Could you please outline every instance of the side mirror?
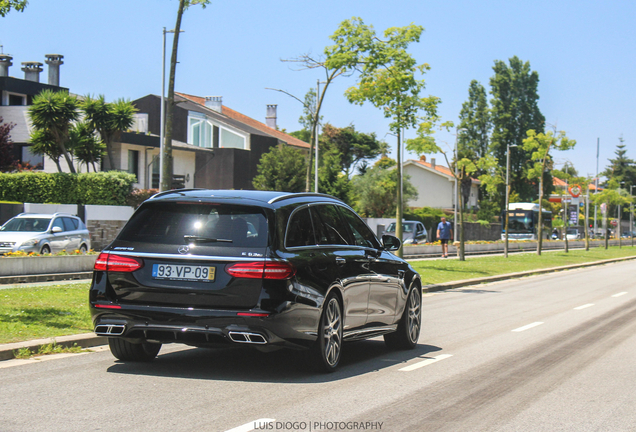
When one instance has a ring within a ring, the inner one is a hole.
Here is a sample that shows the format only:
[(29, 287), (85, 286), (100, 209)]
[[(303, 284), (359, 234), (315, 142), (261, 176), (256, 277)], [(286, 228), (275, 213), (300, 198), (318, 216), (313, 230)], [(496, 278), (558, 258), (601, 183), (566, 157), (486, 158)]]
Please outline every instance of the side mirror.
[(59, 233), (63, 231), (59, 226), (56, 226), (52, 228), (51, 232), (55, 234), (55, 233)]
[(389, 251), (394, 251), (399, 249), (401, 245), (401, 241), (396, 237), (391, 235), (386, 235), (386, 234), (382, 236), (382, 244), (384, 248), (385, 249)]

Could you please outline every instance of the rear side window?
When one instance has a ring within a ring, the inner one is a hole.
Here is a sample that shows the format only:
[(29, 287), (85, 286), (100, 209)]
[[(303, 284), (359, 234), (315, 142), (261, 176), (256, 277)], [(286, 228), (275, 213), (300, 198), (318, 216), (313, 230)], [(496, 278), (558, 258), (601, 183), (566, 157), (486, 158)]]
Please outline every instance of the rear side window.
[(347, 245), (351, 243), (344, 223), (340, 216), (336, 207), (332, 205), (318, 205), (310, 207), (313, 222), (316, 235), (317, 244), (322, 245)]
[(288, 225), (286, 240), (286, 247), (298, 247), (312, 245), (316, 245), (316, 243), (309, 208), (305, 208), (297, 211), (293, 214)]
[(267, 246), (268, 229), (266, 217), (261, 209), (257, 207), (211, 203), (179, 203), (172, 202), (147, 204), (135, 213), (118, 237), (119, 240), (148, 243), (181, 245), (195, 242), (201, 245), (258, 248), (263, 248)]
[(72, 231), (77, 230), (78, 225), (78, 221), (72, 218), (70, 218), (64, 217), (63, 219), (66, 232), (67, 231)]

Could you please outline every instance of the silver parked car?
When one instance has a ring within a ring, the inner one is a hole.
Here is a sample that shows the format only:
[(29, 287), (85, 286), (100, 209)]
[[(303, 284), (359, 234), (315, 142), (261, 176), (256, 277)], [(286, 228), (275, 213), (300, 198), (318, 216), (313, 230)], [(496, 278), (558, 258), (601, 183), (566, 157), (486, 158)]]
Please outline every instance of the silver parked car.
[(0, 227), (0, 254), (10, 252), (22, 251), (27, 253), (32, 252), (45, 254), (59, 252), (63, 250), (71, 251), (78, 250), (85, 254), (91, 247), (89, 231), (81, 219), (76, 216), (64, 213), (46, 214), (22, 213), (12, 218)]
[[(403, 244), (415, 244), (424, 243), (428, 242), (428, 234), (426, 229), (422, 223), (418, 221), (403, 221)], [(396, 222), (391, 222), (387, 228), (384, 233), (386, 234), (395, 236), (396, 226)]]

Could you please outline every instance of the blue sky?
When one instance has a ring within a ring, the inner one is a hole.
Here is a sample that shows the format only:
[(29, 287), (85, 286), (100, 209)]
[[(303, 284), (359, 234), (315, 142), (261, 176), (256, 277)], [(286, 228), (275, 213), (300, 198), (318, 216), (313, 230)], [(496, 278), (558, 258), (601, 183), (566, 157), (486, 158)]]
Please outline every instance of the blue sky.
[[(319, 55), (342, 20), (357, 16), (373, 26), (380, 35), (387, 27), (417, 24), (426, 28), (420, 42), (409, 49), (418, 62), (430, 64), (431, 70), (426, 75), (426, 93), (440, 97), (442, 119), (457, 122), (462, 103), (467, 99), (469, 82), (475, 78), (488, 88), (494, 62), (517, 55), (539, 73), (539, 106), (547, 121), (578, 142), (574, 150), (553, 155), (558, 165), (570, 160), (582, 175), (596, 174), (596, 142), (600, 139), (600, 172), (614, 155), (619, 136), (624, 137), (628, 156), (636, 159), (634, 144), (636, 137), (636, 55), (636, 1), (545, 0), (514, 1), (348, 0), (333, 1), (267, 0), (214, 1), (205, 9), (194, 5), (184, 16), (180, 41), (176, 90), (200, 96), (223, 96), (224, 105), (263, 122), (267, 104), (278, 104), (278, 127), (291, 131), (299, 129), (298, 119), (302, 110), (301, 104), (288, 96), (265, 88), (280, 88), (301, 98), (322, 77), (318, 71), (299, 71), (280, 61), (308, 53)], [(120, 98), (134, 99), (150, 94), (161, 94), (162, 27), (174, 28), (178, 0), (119, 0), (97, 1), (75, 0), (31, 0), (23, 13), (12, 12), (0, 21), (0, 42), (4, 53), (14, 56), (9, 75), (22, 78), (21, 61), (43, 61), (46, 53), (64, 54), (60, 83), (76, 94), (104, 94), (108, 100)], [(328, 93), (323, 112), (324, 120), (340, 128), (352, 124), (360, 131), (373, 132), (394, 146), (395, 137), (388, 135), (388, 121), (374, 107), (349, 105), (342, 93), (356, 82), (353, 78), (338, 78)], [(450, 149), (454, 142), (453, 134), (439, 133), (440, 144)], [(414, 136), (414, 131), (407, 131), (406, 138)]]

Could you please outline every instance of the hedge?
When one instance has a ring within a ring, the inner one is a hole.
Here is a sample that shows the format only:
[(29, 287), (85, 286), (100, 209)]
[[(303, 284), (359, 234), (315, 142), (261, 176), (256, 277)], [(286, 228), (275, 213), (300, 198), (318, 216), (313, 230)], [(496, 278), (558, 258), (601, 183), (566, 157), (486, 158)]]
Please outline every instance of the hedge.
[(132, 186), (136, 179), (133, 174), (117, 171), (72, 174), (68, 173), (40, 173), (33, 172), (11, 173), (0, 173), (0, 200), (35, 203), (78, 204), (95, 205), (126, 205), (126, 200), (132, 191)]

